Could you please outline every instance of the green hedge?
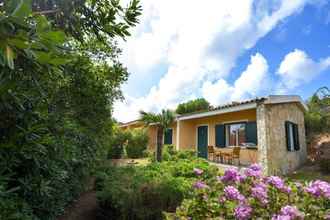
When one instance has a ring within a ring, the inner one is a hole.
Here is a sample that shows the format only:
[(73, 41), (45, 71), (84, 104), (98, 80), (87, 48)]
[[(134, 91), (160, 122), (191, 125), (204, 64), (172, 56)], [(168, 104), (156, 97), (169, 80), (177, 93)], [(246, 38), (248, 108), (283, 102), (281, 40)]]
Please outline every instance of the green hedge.
[(146, 156), (145, 150), (146, 151), (149, 139), (148, 140), (147, 130), (143, 129), (123, 130), (117, 127), (114, 127), (114, 131), (111, 137), (108, 148), (108, 158), (111, 159), (117, 159), (121, 158), (125, 156), (129, 158), (141, 158)]
[(126, 153), (128, 158), (141, 158), (145, 156), (145, 151), (147, 148), (148, 143), (149, 139), (147, 133), (148, 132), (144, 129), (135, 129), (131, 131), (131, 134), (126, 147)]
[(217, 174), (217, 168), (209, 165), (205, 160), (192, 157), (187, 158), (189, 159), (184, 159), (165, 161), (161, 163), (152, 163), (144, 167), (111, 167), (99, 172), (97, 179), (97, 196), (102, 212), (104, 219), (120, 219), (124, 220), (129, 219), (162, 219), (162, 211), (173, 212), (177, 206), (181, 203), (184, 197), (189, 197), (191, 189), (191, 184), (196, 178), (193, 169), (197, 167), (205, 170), (205, 176), (211, 176)]

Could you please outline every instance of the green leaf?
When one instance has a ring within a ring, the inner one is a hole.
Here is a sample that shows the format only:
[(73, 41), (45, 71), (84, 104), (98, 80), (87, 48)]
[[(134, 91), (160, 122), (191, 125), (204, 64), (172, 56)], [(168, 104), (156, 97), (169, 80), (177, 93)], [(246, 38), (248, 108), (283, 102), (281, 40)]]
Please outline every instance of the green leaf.
[(71, 59), (65, 58), (52, 58), (50, 61), (51, 64), (56, 65), (60, 65), (65, 64), (71, 61), (69, 60)]
[(12, 69), (14, 69), (14, 60), (15, 54), (13, 50), (11, 49), (9, 45), (7, 45), (5, 51), (5, 58), (7, 62), (8, 67)]
[(39, 51), (35, 51), (35, 54), (37, 61), (43, 64), (46, 64), (50, 62), (51, 58), (51, 54), (46, 52)]
[(45, 32), (40, 34), (41, 37), (44, 38), (45, 38), (55, 43), (56, 44), (60, 44), (65, 42), (66, 38), (65, 34), (61, 31), (48, 31), (50, 32)]
[(20, 39), (14, 38), (12, 39), (8, 39), (8, 43), (12, 46), (16, 47), (20, 49), (25, 49), (29, 47), (27, 46), (29, 46), (27, 41), (26, 41)]
[(24, 18), (28, 16), (32, 13), (31, 2), (30, 0), (19, 0), (18, 3), (17, 7), (15, 9), (12, 13), (12, 16), (15, 17), (23, 19)]
[(49, 22), (48, 21), (45, 16), (41, 15), (43, 16), (37, 16), (36, 19), (36, 28), (38, 33), (41, 33), (49, 30), (50, 28)]

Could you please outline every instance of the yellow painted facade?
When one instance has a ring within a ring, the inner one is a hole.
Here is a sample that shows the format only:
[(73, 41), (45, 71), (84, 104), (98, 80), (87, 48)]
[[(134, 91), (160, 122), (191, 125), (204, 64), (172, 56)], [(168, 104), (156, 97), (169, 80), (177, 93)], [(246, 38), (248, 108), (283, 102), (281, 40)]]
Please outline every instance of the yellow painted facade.
[(234, 122), (247, 121), (256, 121), (256, 112), (255, 108), (250, 110), (247, 110), (234, 112), (212, 116), (194, 119), (184, 120), (179, 122), (180, 130), (180, 137), (179, 141), (180, 149), (196, 149), (197, 143), (197, 130), (198, 126), (203, 125), (208, 125), (208, 135), (209, 133), (208, 141), (208, 145), (215, 146), (215, 126), (218, 124), (230, 123)]
[[(180, 120), (179, 122), (174, 122), (170, 128), (173, 129), (172, 135), (172, 142), (175, 147), (179, 142), (179, 150), (197, 150), (197, 130), (198, 126), (203, 125), (208, 125), (208, 145), (215, 146), (215, 126), (219, 124), (223, 124), (227, 123), (247, 121), (256, 121), (256, 109), (249, 109), (251, 110), (246, 110), (228, 113), (211, 116), (200, 118), (184, 120)], [(149, 125), (148, 128), (149, 141), (148, 148), (150, 150), (155, 150), (157, 137), (157, 125)], [(252, 157), (255, 158), (257, 157), (257, 150), (252, 150), (242, 149), (240, 154), (242, 163), (249, 163)], [(126, 126), (122, 126), (123, 129), (129, 129), (140, 128), (144, 126), (144, 124), (140, 122), (134, 122), (133, 124), (129, 124)], [(179, 127), (179, 135), (176, 133)], [(229, 147), (228, 150), (232, 150)]]

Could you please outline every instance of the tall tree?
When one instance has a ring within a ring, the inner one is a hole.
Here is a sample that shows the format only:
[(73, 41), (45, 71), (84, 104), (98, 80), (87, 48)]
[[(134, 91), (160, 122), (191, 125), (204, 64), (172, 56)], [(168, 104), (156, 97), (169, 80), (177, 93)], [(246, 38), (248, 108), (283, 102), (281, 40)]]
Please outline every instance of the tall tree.
[(305, 118), (306, 130), (308, 134), (323, 132), (329, 132), (330, 130), (330, 90), (326, 87), (320, 87), (307, 102), (308, 110), (305, 114)]
[[(125, 7), (117, 0), (0, 0), (0, 219), (6, 219), (10, 216), (21, 216), (20, 219), (55, 219), (65, 205), (77, 196), (83, 189), (83, 182), (95, 164), (103, 144), (109, 142), (106, 138), (110, 131), (112, 105), (113, 101), (121, 97), (120, 85), (128, 78), (127, 70), (118, 60), (119, 49), (116, 44), (116, 39), (129, 36), (129, 28), (134, 26), (141, 11), (138, 0), (133, 0)], [(29, 215), (25, 210), (31, 210)]]
[(202, 98), (197, 98), (199, 99), (191, 100), (189, 101), (184, 103), (180, 103), (177, 107), (176, 112), (178, 114), (184, 114), (199, 111), (208, 110), (210, 106), (210, 104), (206, 99)]
[(149, 113), (142, 111), (140, 113), (141, 117), (139, 119), (147, 125), (154, 124), (157, 126), (156, 155), (156, 159), (159, 163), (162, 159), (163, 140), (164, 134), (174, 121), (175, 118), (173, 112), (169, 110), (162, 110), (160, 114)]

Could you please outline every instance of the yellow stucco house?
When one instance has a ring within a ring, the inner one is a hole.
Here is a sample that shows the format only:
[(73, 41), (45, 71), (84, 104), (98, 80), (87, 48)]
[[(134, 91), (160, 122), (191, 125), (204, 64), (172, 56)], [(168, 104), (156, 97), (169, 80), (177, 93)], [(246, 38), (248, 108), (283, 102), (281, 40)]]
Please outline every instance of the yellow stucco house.
[[(304, 111), (308, 110), (302, 99), (298, 96), (282, 95), (284, 96), (271, 96), (249, 100), (241, 102), (235, 102), (209, 109), (208, 111), (196, 112), (177, 116), (170, 130), (165, 134), (164, 143), (169, 144), (173, 144), (177, 150), (188, 149), (192, 149), (196, 151), (200, 157), (208, 158), (208, 146), (213, 146), (218, 149), (231, 151), (235, 146), (240, 146), (240, 158), (241, 164), (260, 163), (264, 168), (266, 173), (271, 174), (285, 174), (293, 171), (305, 162), (307, 156), (304, 121)], [(157, 126), (153, 125), (148, 127), (149, 141), (149, 148), (154, 149), (156, 145)], [(137, 120), (120, 125), (124, 129), (132, 129), (144, 126), (142, 122)]]

